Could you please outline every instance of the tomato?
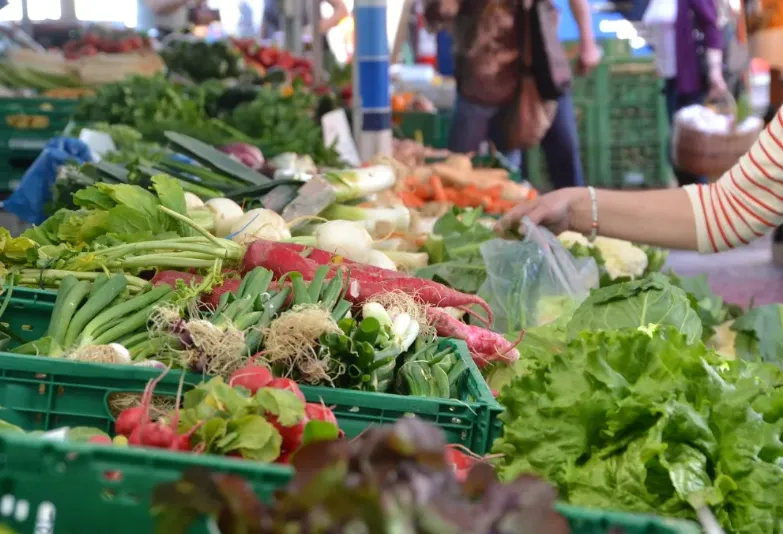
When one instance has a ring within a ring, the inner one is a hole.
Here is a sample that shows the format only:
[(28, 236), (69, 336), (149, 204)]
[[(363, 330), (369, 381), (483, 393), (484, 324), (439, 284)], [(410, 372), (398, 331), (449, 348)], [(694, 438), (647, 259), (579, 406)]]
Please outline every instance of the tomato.
[(279, 55), (277, 59), (277, 66), (278, 66), (285, 70), (289, 70), (293, 69), (294, 65), (295, 65), (294, 60), (291, 56), (287, 51), (282, 51)]
[(268, 68), (276, 65), (277, 61), (277, 53), (272, 49), (262, 49), (258, 52), (257, 59), (264, 67)]
[(91, 45), (86, 45), (82, 47), (79, 50), (78, 54), (83, 57), (87, 57), (96, 55), (99, 51), (98, 50), (95, 46)]

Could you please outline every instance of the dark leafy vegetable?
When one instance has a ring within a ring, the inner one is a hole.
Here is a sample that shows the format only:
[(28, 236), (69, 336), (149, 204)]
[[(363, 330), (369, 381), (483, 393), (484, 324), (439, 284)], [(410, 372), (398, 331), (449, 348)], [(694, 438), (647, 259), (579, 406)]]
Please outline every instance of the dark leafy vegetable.
[(218, 532), (256, 534), (295, 532), (325, 533), (369, 532), (380, 534), (403, 532), (414, 534), (565, 534), (569, 532), (568, 522), (554, 510), (555, 491), (535, 477), (521, 477), (508, 484), (499, 484), (492, 468), (484, 462), (472, 467), (464, 484), (459, 483), (447, 459), (444, 437), (439, 429), (415, 419), (404, 419), (388, 427), (371, 429), (356, 440), (310, 444), (293, 456), (295, 475), (287, 488), (278, 495), (274, 506), (259, 502), (252, 489), (238, 477), (210, 473), (199, 468), (186, 472), (182, 480), (157, 487), (153, 495), (153, 505), (158, 517), (157, 532), (172, 534), (184, 533), (198, 517), (207, 515), (215, 520)]

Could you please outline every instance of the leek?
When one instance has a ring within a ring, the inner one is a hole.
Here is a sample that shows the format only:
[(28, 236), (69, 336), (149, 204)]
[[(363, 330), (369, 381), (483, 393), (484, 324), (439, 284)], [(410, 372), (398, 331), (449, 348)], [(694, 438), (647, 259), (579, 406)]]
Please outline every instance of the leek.
[(335, 190), (338, 203), (365, 197), (390, 189), (395, 185), (395, 175), (392, 167), (382, 166), (371, 166), (364, 168), (338, 171), (334, 170), (324, 173), (323, 177)]
[(392, 231), (405, 232), (409, 230), (411, 223), (411, 215), (409, 209), (403, 206), (388, 208), (372, 208), (334, 204), (329, 207), (321, 213), (321, 216), (330, 220), (345, 220), (359, 223), (366, 229), (371, 232), (375, 231), (379, 223), (383, 224), (388, 228), (387, 232)]

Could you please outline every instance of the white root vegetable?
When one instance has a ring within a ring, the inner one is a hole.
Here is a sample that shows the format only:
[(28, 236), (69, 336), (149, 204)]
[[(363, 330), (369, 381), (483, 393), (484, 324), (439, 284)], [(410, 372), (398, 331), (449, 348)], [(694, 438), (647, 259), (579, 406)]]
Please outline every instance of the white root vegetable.
[(249, 243), (258, 239), (263, 239), (273, 241), (280, 241), (292, 238), (291, 234), (286, 222), (280, 215), (273, 211), (262, 208), (258, 208), (249, 211), (233, 223), (230, 231), (231, 239), (240, 243)]
[(397, 264), (387, 256), (384, 252), (374, 249), (367, 252), (366, 256), (365, 263), (372, 266), (386, 269), (394, 271), (397, 271)]
[(205, 206), (204, 202), (198, 196), (193, 193), (189, 192), (185, 192), (184, 195), (187, 210), (189, 211), (193, 209), (201, 208)]
[(236, 221), (244, 215), (242, 208), (235, 201), (225, 198), (215, 198), (207, 201), (205, 205), (212, 213), (215, 218), (215, 234), (219, 237), (225, 237), (231, 233), (231, 230)]
[(130, 364), (132, 360), (131, 355), (127, 348), (122, 345), (118, 343), (110, 343), (108, 346), (114, 349), (117, 355), (118, 359), (122, 360), (126, 363)]
[(376, 318), (382, 327), (385, 326), (392, 327), (393, 322), (390, 316), (384, 307), (380, 303), (374, 302), (366, 302), (362, 308), (362, 318)]
[(341, 220), (327, 222), (319, 226), (315, 232), (315, 236), (318, 248), (340, 255), (350, 260), (363, 263), (367, 262), (368, 254), (373, 248), (373, 241), (372, 237), (365, 228), (353, 222)]

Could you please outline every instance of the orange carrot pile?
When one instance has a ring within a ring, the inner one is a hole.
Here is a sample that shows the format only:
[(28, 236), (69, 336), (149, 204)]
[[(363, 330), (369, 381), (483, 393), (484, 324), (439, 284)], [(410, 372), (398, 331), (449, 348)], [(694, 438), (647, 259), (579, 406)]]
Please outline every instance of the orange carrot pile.
[[(431, 175), (427, 181), (414, 176), (407, 177), (399, 194), (405, 205), (410, 208), (420, 208), (429, 202), (446, 203), (465, 208), (473, 208), (482, 207), (487, 214), (502, 215), (515, 205), (514, 201), (502, 198), (504, 188), (501, 184), (486, 188), (481, 188), (476, 185), (469, 185), (462, 187), (454, 187), (444, 183), (438, 175)], [(535, 190), (531, 189), (531, 198), (535, 197)]]

